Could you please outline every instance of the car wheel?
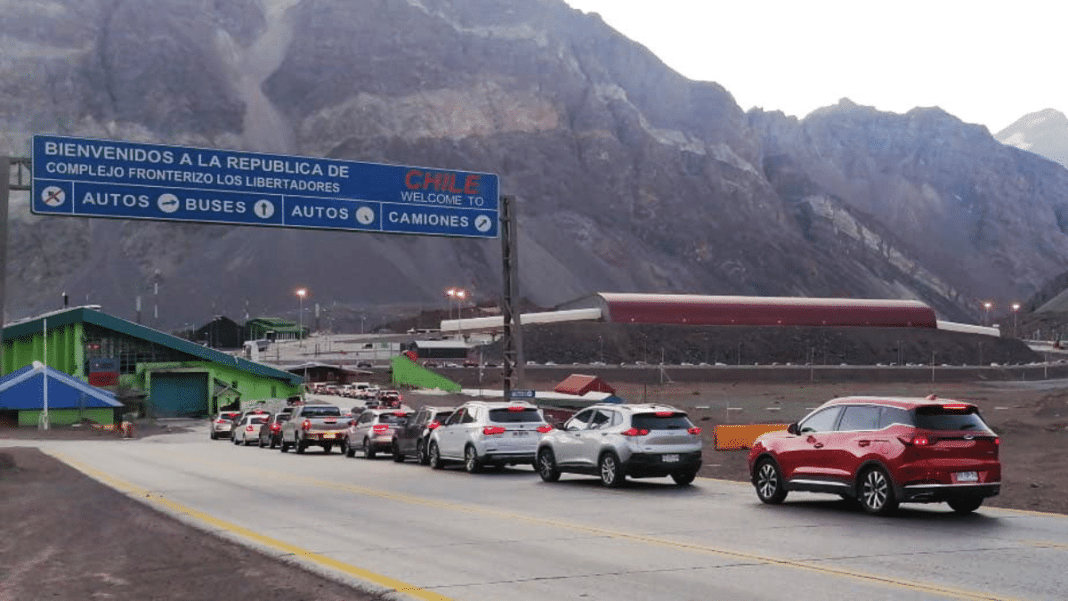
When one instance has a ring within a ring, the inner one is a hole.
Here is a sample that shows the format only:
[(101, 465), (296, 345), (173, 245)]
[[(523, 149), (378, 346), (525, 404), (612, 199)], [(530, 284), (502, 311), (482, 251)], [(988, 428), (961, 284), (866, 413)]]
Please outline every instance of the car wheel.
[(973, 512), (981, 506), (984, 500), (982, 497), (965, 497), (961, 498), (958, 498), (947, 501), (948, 505), (958, 514), (968, 514)]
[(356, 447), (348, 444), (346, 439), (342, 444), (344, 451), (346, 457), (350, 458), (354, 458), (356, 453)]
[(376, 451), (373, 450), (368, 439), (365, 438), (363, 442), (363, 454), (366, 459), (374, 459), (376, 456)]
[(602, 483), (607, 487), (614, 488), (621, 486), (625, 478), (620, 465), (618, 459), (614, 453), (605, 453), (601, 458), (599, 462), (599, 468)]
[(860, 479), (859, 487), (860, 491), (859, 499), (865, 511), (874, 515), (885, 515), (894, 511), (898, 505), (894, 492), (892, 483), (885, 471), (877, 467), (873, 467), (863, 472)]
[(296, 451), (298, 454), (302, 454), (306, 451), (307, 447), (306, 442), (298, 438), (295, 440)]
[(424, 441), (420, 439), (417, 442), (416, 454), (419, 462), (421, 465), (425, 465), (429, 464), (429, 458), (427, 452), (426, 445)]
[(685, 471), (677, 472), (670, 474), (677, 486), (686, 486), (691, 484), (696, 479), (697, 472), (693, 470), (689, 470)]
[(209, 435), (211, 440), (217, 440), (217, 434), (213, 431), (209, 433)]
[(333, 446), (328, 444), (323, 446), (323, 450), (324, 454), (329, 454), (331, 451), (332, 447)]
[(481, 462), (474, 447), (469, 445), (465, 448), (464, 459), (464, 467), (467, 472), (473, 474), (481, 471)]
[(758, 465), (756, 469), (756, 477), (754, 483), (758, 497), (764, 504), (779, 504), (786, 498), (787, 494), (781, 473), (775, 461), (769, 458), (764, 458)]
[(428, 465), (434, 470), (442, 469), (444, 466), (438, 446), (435, 442), (431, 442), (429, 446), (428, 455)]
[(393, 461), (399, 463), (404, 462), (405, 456), (401, 453), (397, 439), (392, 441), (392, 457)]
[(287, 443), (284, 438), (281, 439), (280, 446), (280, 451), (283, 453), (289, 452), (288, 451), (290, 447), (289, 443)]
[(543, 481), (548, 482), (555, 482), (559, 480), (561, 473), (555, 461), (555, 457), (553, 451), (548, 448), (544, 448), (539, 451), (537, 464), (538, 472)]
[(278, 443), (275, 437), (273, 435), (270, 439), (269, 448), (273, 449), (277, 447)]
[(265, 448), (267, 445), (263, 437), (258, 435), (257, 439), (257, 443), (259, 448)]

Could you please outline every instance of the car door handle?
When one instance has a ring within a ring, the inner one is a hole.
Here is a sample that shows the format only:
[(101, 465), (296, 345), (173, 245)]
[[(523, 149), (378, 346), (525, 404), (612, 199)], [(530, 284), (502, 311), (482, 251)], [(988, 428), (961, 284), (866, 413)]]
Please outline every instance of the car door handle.
[(866, 447), (870, 445), (871, 441), (869, 440), (858, 440), (858, 445), (862, 447)]
[(813, 444), (814, 449), (815, 448), (821, 448), (825, 445), (824, 444), (820, 442), (817, 442)]

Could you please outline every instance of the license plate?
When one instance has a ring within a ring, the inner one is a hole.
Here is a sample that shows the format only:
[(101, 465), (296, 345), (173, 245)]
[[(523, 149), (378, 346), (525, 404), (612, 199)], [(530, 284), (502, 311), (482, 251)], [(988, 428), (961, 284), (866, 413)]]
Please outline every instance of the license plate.
[(515, 431), (513, 432), (513, 436), (525, 436), (530, 435), (528, 431), (519, 430), (521, 431)]
[(325, 433), (321, 435), (322, 438), (327, 439), (332, 439), (336, 436), (335, 435), (334, 433)]
[(667, 463), (679, 462), (679, 454), (667, 454), (662, 456), (662, 462)]
[(959, 472), (955, 474), (955, 480), (958, 482), (978, 482), (978, 473), (974, 471), (970, 471), (968, 472)]

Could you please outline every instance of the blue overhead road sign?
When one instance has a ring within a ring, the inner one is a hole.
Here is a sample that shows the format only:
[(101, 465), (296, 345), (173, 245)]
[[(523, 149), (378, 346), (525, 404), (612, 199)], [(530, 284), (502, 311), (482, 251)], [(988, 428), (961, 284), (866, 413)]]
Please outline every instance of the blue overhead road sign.
[(498, 236), (499, 190), (496, 174), (244, 152), (39, 135), (34, 137), (32, 211), (39, 214), (344, 230), (389, 233), (490, 238)]

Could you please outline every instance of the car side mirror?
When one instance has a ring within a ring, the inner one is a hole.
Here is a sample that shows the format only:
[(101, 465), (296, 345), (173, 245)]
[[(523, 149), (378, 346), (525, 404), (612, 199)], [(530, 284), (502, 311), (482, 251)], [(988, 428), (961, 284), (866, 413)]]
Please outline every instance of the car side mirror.
[(554, 428), (560, 430), (565, 430), (565, 422), (555, 422), (557, 423), (553, 424)]
[(787, 431), (790, 434), (797, 435), (799, 432), (798, 423), (796, 422), (792, 423), (788, 426)]

